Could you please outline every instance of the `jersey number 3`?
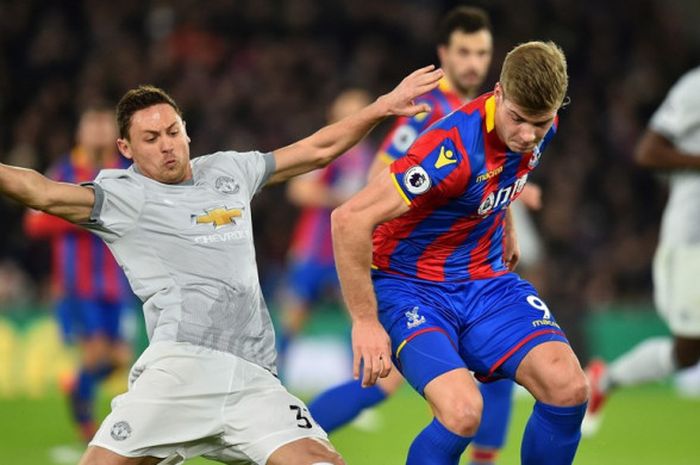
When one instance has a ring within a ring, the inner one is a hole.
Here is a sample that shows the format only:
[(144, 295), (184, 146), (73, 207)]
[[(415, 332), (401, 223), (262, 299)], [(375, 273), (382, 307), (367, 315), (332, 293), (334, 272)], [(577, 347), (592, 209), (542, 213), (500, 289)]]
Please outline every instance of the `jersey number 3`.
[(297, 405), (289, 405), (290, 410), (296, 411), (297, 426), (301, 428), (308, 429), (312, 428), (312, 424), (308, 417), (308, 410)]

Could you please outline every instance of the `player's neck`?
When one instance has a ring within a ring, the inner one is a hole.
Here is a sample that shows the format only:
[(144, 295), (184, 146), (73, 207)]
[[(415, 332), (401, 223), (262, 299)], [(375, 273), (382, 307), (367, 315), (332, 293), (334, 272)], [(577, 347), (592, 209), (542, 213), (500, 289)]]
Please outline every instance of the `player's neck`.
[(445, 75), (444, 84), (440, 86), (444, 91), (454, 93), (464, 104), (472, 100), (477, 96), (478, 88), (475, 87), (473, 88), (464, 89), (457, 86)]

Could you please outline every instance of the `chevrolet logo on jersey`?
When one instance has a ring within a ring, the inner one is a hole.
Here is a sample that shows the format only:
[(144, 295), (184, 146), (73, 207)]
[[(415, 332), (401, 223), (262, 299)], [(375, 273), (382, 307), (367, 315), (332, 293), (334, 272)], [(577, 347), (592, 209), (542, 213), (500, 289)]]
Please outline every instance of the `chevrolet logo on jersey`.
[(215, 228), (219, 228), (228, 224), (234, 223), (234, 218), (240, 218), (243, 212), (239, 209), (228, 209), (224, 207), (216, 208), (215, 209), (205, 210), (206, 214), (204, 215), (192, 215), (193, 224), (205, 224), (212, 223)]
[(437, 160), (434, 167), (438, 169), (445, 166), (450, 164), (457, 163), (457, 161), (452, 150), (445, 150), (445, 146), (442, 146)]

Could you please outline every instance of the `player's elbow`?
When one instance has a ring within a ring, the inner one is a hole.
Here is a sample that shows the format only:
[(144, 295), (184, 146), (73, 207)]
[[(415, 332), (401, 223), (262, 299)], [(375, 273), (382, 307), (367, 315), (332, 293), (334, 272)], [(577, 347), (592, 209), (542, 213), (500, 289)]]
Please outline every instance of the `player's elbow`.
[(352, 221), (352, 214), (347, 206), (347, 204), (343, 204), (332, 211), (331, 216), (331, 228), (333, 237), (338, 237), (346, 233)]
[(646, 131), (637, 145), (634, 152), (634, 160), (637, 165), (643, 168), (649, 169), (658, 167), (659, 164), (658, 159), (664, 148), (662, 137), (650, 131)]
[(328, 147), (318, 149), (316, 154), (315, 159), (316, 168), (324, 168), (336, 159), (340, 154), (335, 151), (329, 147)]

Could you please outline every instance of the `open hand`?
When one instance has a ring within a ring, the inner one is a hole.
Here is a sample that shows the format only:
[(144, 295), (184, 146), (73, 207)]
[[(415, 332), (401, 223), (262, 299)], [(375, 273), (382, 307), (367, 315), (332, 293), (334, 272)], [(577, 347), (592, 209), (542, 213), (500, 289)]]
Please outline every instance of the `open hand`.
[(352, 329), (353, 363), (353, 375), (355, 379), (359, 379), (360, 375), (360, 365), (364, 364), (362, 379), (362, 386), (366, 387), (374, 385), (379, 377), (387, 377), (392, 367), (390, 338), (377, 319), (368, 321), (354, 321)]
[(435, 69), (435, 65), (429, 65), (415, 71), (403, 79), (399, 85), (390, 92), (380, 97), (377, 101), (383, 105), (387, 115), (413, 116), (419, 113), (426, 112), (431, 110), (430, 106), (426, 103), (415, 104), (414, 99), (428, 92), (437, 87), (439, 81), (443, 75), (442, 69)]

